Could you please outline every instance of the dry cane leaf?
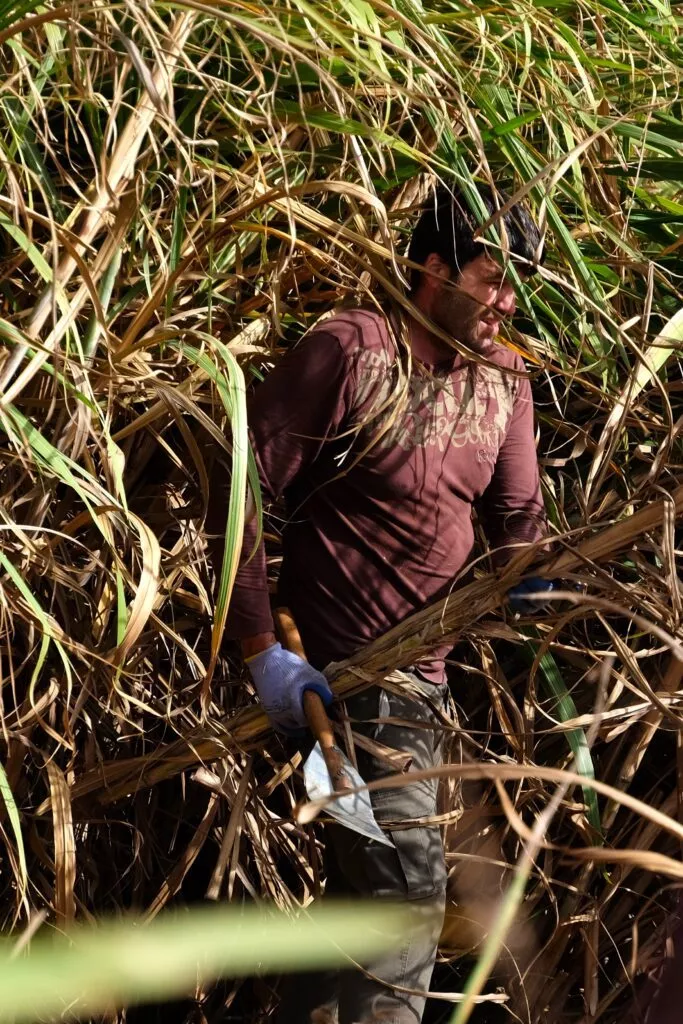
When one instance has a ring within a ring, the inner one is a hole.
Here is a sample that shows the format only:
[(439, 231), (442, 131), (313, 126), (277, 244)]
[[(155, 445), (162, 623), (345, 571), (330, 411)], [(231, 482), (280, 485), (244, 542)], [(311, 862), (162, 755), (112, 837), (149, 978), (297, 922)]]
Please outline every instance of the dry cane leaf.
[(74, 887), (76, 875), (76, 848), (71, 806), (71, 794), (64, 775), (54, 761), (48, 761), (46, 766), (49, 782), (53, 823), (54, 845), (55, 881), (54, 902), (57, 926), (64, 929), (75, 919), (75, 904)]

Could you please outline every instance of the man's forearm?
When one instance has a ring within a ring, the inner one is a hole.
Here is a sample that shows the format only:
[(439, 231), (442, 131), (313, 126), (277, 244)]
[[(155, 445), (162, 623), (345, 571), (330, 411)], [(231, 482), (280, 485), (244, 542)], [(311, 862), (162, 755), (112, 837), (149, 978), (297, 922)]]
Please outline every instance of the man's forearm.
[(276, 637), (274, 632), (266, 631), (239, 639), (242, 656), (245, 659), (252, 657), (272, 646), (276, 643)]
[[(268, 587), (265, 552), (262, 540), (251, 560), (246, 559), (253, 549), (257, 535), (257, 524), (254, 516), (246, 515), (240, 563), (233, 587), (226, 625), (226, 637), (240, 642), (243, 657), (251, 657), (272, 646), (275, 642)], [(219, 577), (224, 555), (225, 510), (227, 506), (227, 500), (216, 485), (213, 492), (213, 499), (207, 520), (211, 556), (215, 574)]]
[(491, 555), (494, 568), (500, 570), (519, 553), (522, 546), (535, 543), (543, 538), (547, 532), (547, 522), (543, 513), (535, 511), (532, 515), (521, 511), (516, 518), (510, 512), (505, 516), (501, 516), (498, 522), (490, 522), (486, 531), (492, 550)]

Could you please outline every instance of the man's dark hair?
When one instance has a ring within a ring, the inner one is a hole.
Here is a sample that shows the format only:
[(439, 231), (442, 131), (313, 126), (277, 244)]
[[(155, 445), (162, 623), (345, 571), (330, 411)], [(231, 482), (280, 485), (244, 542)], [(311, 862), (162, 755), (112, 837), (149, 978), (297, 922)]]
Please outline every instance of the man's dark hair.
[[(487, 250), (494, 256), (500, 250), (473, 237), (485, 220), (473, 213), (462, 189), (452, 191), (441, 185), (428, 200), (412, 235), (407, 258), (416, 263), (423, 264), (431, 253), (435, 253), (459, 273), (470, 262)], [(529, 277), (543, 261), (540, 231), (525, 206), (518, 202), (494, 222), (494, 228), (512, 258), (521, 257), (516, 269), (522, 277)], [(475, 187), (487, 212), (487, 217), (493, 216), (507, 201), (507, 197), (498, 190), (495, 195), (488, 185), (476, 183)], [(422, 275), (415, 268), (411, 273), (411, 286), (415, 289)], [(501, 221), (505, 229), (505, 239), (501, 230)]]

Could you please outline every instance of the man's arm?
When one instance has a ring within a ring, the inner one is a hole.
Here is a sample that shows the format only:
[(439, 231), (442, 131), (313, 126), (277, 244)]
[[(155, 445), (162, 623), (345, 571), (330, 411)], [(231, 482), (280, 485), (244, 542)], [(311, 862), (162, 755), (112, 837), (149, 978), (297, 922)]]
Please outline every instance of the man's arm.
[[(265, 509), (278, 500), (287, 488), (318, 456), (326, 438), (335, 432), (344, 418), (351, 391), (350, 371), (347, 359), (337, 338), (321, 329), (312, 333), (286, 355), (255, 390), (249, 409), (250, 435), (259, 475)], [(242, 558), (233, 590), (227, 624), (227, 635), (240, 641), (244, 658), (250, 658), (272, 646), (275, 640), (268, 590), (265, 551), (262, 541), (252, 558), (247, 560), (254, 546), (257, 533), (257, 521), (253, 517), (245, 525)], [(210, 533), (219, 534), (212, 551), (215, 567), (219, 566), (223, 548), (222, 536), (227, 511), (226, 482), (215, 478), (212, 482), (209, 524)]]
[(499, 452), (492, 480), (482, 498), (481, 511), (484, 528), (493, 551), (494, 566), (501, 567), (516, 553), (513, 545), (534, 542), (544, 535), (546, 528), (546, 519), (540, 484), (537, 457), (534, 438), (534, 422), (533, 403), (529, 378), (520, 378), (508, 432)]

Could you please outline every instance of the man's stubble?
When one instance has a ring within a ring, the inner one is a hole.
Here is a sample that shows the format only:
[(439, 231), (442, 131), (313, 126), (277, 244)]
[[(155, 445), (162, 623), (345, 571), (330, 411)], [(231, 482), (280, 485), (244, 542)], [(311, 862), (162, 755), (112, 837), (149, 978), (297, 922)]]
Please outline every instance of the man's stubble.
[(443, 287), (435, 299), (431, 312), (431, 318), (446, 334), (479, 354), (483, 354), (492, 347), (492, 339), (488, 337), (484, 338), (479, 337), (481, 316), (485, 316), (486, 307), (455, 286), (448, 284)]

